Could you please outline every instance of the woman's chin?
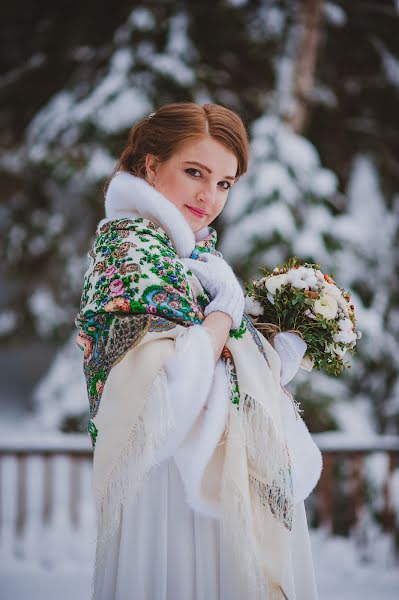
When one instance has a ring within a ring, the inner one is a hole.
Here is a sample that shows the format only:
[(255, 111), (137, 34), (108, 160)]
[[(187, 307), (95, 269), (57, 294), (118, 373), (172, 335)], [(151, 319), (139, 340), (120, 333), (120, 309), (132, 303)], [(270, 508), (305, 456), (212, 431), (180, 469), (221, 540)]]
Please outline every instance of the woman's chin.
[(208, 223), (206, 221), (201, 224), (195, 223), (189, 223), (192, 230), (194, 234), (195, 234), (204, 229), (208, 227)]
[(195, 216), (187, 207), (183, 206), (183, 208), (179, 208), (180, 211), (189, 225), (194, 234), (201, 230), (209, 225), (209, 224), (205, 215), (203, 217), (199, 216)]
[(191, 229), (194, 233), (204, 227), (205, 225), (201, 223), (201, 219), (197, 218), (191, 214), (189, 210), (187, 208), (184, 212), (182, 211), (183, 216), (184, 216), (186, 221), (189, 225)]

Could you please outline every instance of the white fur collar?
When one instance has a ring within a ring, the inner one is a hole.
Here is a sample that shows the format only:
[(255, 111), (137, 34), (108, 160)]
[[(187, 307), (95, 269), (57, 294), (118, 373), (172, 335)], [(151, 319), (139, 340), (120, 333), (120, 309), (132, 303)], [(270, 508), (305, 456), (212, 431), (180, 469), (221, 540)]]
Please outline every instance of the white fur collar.
[(180, 211), (163, 195), (154, 188), (146, 181), (127, 172), (118, 171), (111, 180), (105, 196), (105, 208), (106, 218), (99, 222), (98, 228), (109, 220), (117, 218), (133, 218), (139, 216), (149, 219), (162, 227), (174, 245), (180, 257), (189, 257), (195, 247), (195, 242), (205, 237), (209, 232), (208, 227), (203, 228), (194, 234), (190, 226)]

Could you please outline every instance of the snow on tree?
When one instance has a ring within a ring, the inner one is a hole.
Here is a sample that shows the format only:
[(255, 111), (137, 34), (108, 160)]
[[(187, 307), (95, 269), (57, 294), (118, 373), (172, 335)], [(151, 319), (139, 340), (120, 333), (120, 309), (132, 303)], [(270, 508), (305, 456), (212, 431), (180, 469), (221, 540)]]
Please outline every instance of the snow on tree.
[[(193, 85), (194, 73), (190, 67), (191, 47), (186, 34), (187, 20), (182, 13), (168, 15), (168, 20), (162, 20), (163, 12), (139, 7), (131, 11), (129, 17), (114, 33), (111, 49), (104, 46), (105, 59), (100, 67), (95, 60), (84, 60), (67, 86), (53, 94), (36, 113), (26, 128), (22, 141), (3, 155), (1, 166), (8, 193), (8, 202), (1, 210), (0, 230), (6, 253), (4, 267), (14, 277), (14, 286), (10, 287), (9, 302), (11, 306), (13, 296), (19, 307), (18, 317), (3, 327), (3, 335), (12, 335), (15, 331), (34, 332), (44, 337), (57, 336), (62, 341), (73, 325), (85, 269), (88, 244), (102, 211), (103, 196), (102, 189), (116, 162), (127, 132), (135, 121), (152, 111), (157, 102), (171, 100), (174, 93), (189, 100), (189, 87)], [(154, 27), (161, 35), (154, 40)], [(86, 81), (82, 80), (81, 70), (85, 71)], [(165, 97), (159, 96), (159, 88), (163, 89)], [(132, 37), (138, 41), (130, 43)]]
[(345, 421), (347, 412), (341, 403), (348, 402), (362, 412), (367, 412), (376, 432), (397, 432), (399, 375), (398, 318), (397, 309), (391, 304), (396, 285), (394, 257), (398, 234), (397, 207), (393, 211), (388, 209), (380, 187), (376, 167), (370, 157), (361, 155), (354, 160), (352, 174), (348, 184), (346, 208), (338, 212), (334, 200), (337, 190), (337, 178), (331, 171), (322, 167), (316, 149), (308, 140), (294, 133), (276, 118), (265, 116), (255, 121), (251, 130), (251, 164), (248, 174), (235, 186), (223, 213), (224, 233), (221, 243), (221, 250), (233, 263), (243, 280), (260, 277), (259, 267), (263, 265), (270, 269), (295, 255), (305, 261), (320, 262), (323, 271), (334, 275), (339, 285), (351, 291), (356, 310), (359, 326), (365, 335), (358, 344), (358, 354), (353, 363), (353, 371), (337, 383), (326, 376), (314, 373), (300, 376), (297, 391), (304, 403), (322, 394), (336, 399), (335, 419), (343, 430), (351, 430)]
[(347, 192), (348, 203), (345, 211), (333, 220), (331, 233), (339, 244), (334, 254), (335, 271), (337, 278), (353, 291), (353, 298), (364, 335), (359, 346), (359, 355), (352, 377), (351, 398), (362, 399), (370, 404), (372, 418), (377, 432), (397, 433), (399, 425), (399, 314), (395, 299), (398, 293), (397, 270), (397, 248), (399, 228), (397, 215), (398, 205), (388, 206), (381, 187), (380, 178), (373, 160), (370, 156), (361, 154), (354, 159)]

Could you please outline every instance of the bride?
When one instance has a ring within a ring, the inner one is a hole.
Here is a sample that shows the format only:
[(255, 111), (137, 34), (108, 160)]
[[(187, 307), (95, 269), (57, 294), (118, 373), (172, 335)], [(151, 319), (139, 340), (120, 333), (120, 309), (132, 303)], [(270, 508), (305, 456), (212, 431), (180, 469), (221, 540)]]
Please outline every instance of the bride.
[(77, 323), (90, 404), (89, 432), (94, 449), (93, 488), (98, 513), (98, 532), (93, 584), (93, 600), (317, 600), (317, 593), (304, 502), (319, 480), (322, 465), (321, 454), (283, 387), (297, 372), (307, 344), (293, 333), (279, 333), (272, 346), (255, 328), (245, 312), (244, 294), (236, 276), (216, 248), (216, 231), (210, 226), (227, 202), (230, 189), (247, 170), (249, 144), (244, 125), (237, 114), (216, 104), (177, 103), (163, 106), (133, 126), (129, 140), (107, 185), (104, 218), (98, 225), (85, 280)]

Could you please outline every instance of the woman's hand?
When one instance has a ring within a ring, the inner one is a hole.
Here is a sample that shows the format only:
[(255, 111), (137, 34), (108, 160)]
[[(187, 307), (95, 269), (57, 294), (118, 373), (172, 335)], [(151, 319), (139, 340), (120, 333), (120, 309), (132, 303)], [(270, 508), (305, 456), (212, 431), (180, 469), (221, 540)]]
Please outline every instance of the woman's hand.
[(274, 347), (280, 357), (281, 363), (281, 374), (280, 379), (282, 385), (285, 385), (291, 381), (296, 374), (307, 349), (307, 344), (299, 335), (288, 332), (281, 332), (276, 335), (273, 340)]
[(187, 258), (181, 260), (197, 277), (202, 285), (213, 299), (204, 310), (205, 317), (215, 311), (220, 311), (229, 315), (232, 320), (232, 329), (239, 329), (243, 316), (245, 304), (244, 293), (235, 275), (231, 268), (223, 258), (209, 253), (203, 253), (198, 260)]

